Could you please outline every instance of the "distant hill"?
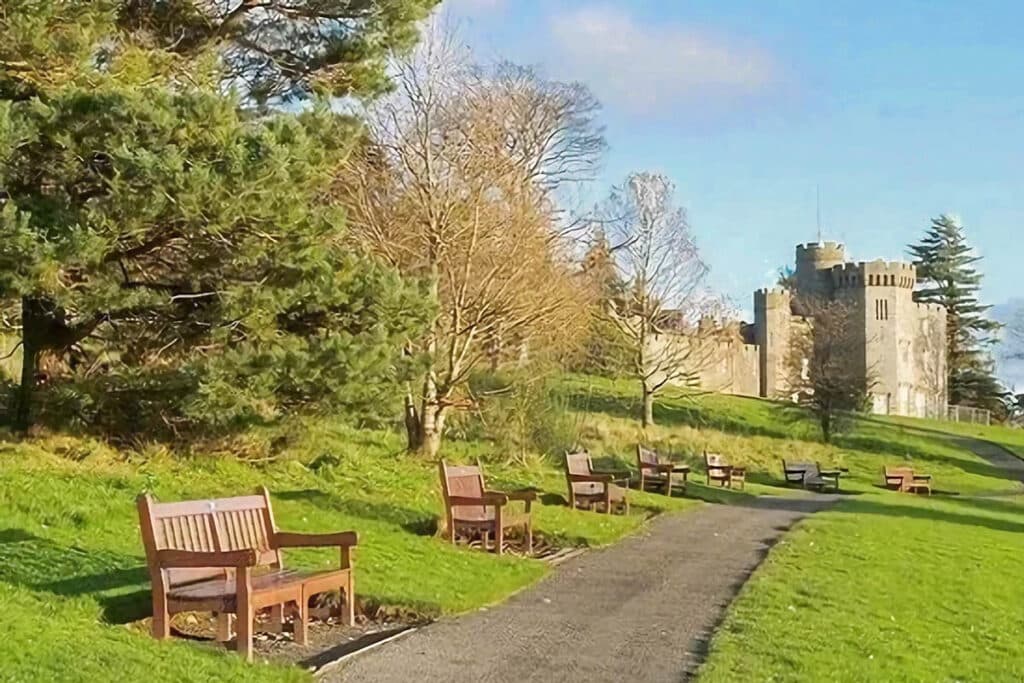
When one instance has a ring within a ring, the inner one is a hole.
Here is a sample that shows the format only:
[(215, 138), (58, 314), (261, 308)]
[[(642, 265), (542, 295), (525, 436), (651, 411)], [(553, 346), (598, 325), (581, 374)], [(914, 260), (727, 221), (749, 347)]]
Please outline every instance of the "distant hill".
[[(998, 375), (1003, 382), (1019, 391), (1024, 391), (1024, 359), (1011, 359), (1010, 356), (1016, 354), (1024, 354), (1024, 344), (1006, 339), (997, 349), (997, 354)], [(993, 307), (992, 312), (992, 317), (1000, 322), (1007, 323), (1024, 318), (1024, 299), (1018, 298)]]

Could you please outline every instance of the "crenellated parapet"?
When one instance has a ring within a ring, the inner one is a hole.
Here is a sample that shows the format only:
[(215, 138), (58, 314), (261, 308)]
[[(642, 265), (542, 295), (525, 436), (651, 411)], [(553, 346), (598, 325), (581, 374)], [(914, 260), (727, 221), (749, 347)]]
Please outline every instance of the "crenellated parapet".
[(917, 280), (915, 265), (906, 262), (877, 260), (869, 262), (847, 263), (835, 266), (830, 271), (834, 289), (849, 289), (871, 287), (893, 287), (901, 289), (913, 290)]
[(838, 242), (827, 241), (825, 242), (814, 242), (796, 245), (796, 257), (798, 265), (801, 261), (844, 261), (846, 257), (845, 244)]
[(791, 292), (787, 289), (780, 287), (757, 289), (754, 294), (754, 300), (755, 310), (760, 309), (764, 310), (768, 309), (785, 308), (788, 310), (792, 297)]

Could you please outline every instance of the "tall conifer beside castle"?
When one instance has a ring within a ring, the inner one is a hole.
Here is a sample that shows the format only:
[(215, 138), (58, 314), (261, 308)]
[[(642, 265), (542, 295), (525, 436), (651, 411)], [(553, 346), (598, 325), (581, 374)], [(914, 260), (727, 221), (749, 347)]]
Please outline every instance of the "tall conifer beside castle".
[(944, 214), (934, 219), (920, 242), (909, 246), (909, 252), (914, 257), (919, 281), (924, 285), (914, 294), (918, 302), (943, 304), (947, 312), (947, 355), (949, 400), (951, 404), (995, 408), (1000, 404), (1004, 391), (994, 376), (989, 350), (1001, 325), (987, 317), (986, 313), (990, 307), (979, 302), (978, 296), (982, 275), (976, 266), (981, 260), (967, 241), (964, 229), (957, 218)]

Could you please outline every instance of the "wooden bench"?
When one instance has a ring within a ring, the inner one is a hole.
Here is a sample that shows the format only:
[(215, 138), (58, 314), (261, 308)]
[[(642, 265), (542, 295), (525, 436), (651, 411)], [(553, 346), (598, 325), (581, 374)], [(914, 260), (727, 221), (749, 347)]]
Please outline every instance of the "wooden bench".
[[(457, 534), (481, 534), (485, 550), (492, 535), (495, 540), (495, 552), (500, 555), (503, 551), (504, 533), (506, 529), (522, 527), (526, 543), (526, 552), (531, 554), (533, 549), (531, 505), (538, 495), (532, 491), (501, 492), (486, 490), (482, 468), (478, 462), (476, 466), (450, 466), (442, 459), (440, 467), (442, 490), (446, 512), (447, 532), (452, 543), (456, 542)], [(504, 509), (512, 500), (525, 502), (525, 512), (519, 513)]]
[(844, 470), (836, 469), (822, 470), (818, 462), (788, 462), (782, 458), (784, 477), (787, 484), (797, 483), (805, 488), (825, 491), (830, 485), (837, 493), (839, 490), (839, 479)]
[(926, 493), (930, 496), (932, 492), (931, 483), (932, 475), (924, 474), (917, 474), (911, 467), (891, 467), (885, 466), (883, 470), (883, 479), (885, 487), (903, 492), (914, 493)]
[[(161, 640), (170, 636), (170, 616), (179, 612), (208, 611), (217, 615), (218, 641), (228, 641), (231, 636), (230, 614), (237, 615), (237, 650), (251, 661), (255, 612), (270, 607), (271, 629), (280, 632), (286, 606), (291, 605), (296, 613), (294, 637), (299, 644), (307, 642), (308, 606), (311, 595), (339, 589), (345, 597), (344, 622), (354, 624), (354, 585), (352, 549), (357, 545), (357, 533), (309, 534), (279, 532), (275, 524), (268, 491), (261, 489), (254, 495), (228, 498), (165, 503), (156, 502), (150, 495), (141, 495), (137, 500), (141, 531), (152, 585), (153, 636)], [(281, 549), (301, 547), (339, 547), (340, 569), (321, 572), (304, 572), (284, 569)]]
[(690, 470), (688, 466), (662, 460), (655, 450), (645, 448), (643, 445), (637, 444), (637, 464), (640, 474), (640, 490), (646, 490), (646, 485), (652, 482), (657, 485), (662, 486), (666, 495), (671, 495), (673, 483), (680, 482), (684, 492)]
[(745, 480), (746, 468), (730, 464), (721, 454), (711, 453), (705, 450), (704, 455), (706, 471), (706, 482), (709, 486), (713, 482), (717, 482), (720, 486), (732, 488), (733, 483), (738, 483), (742, 490), (745, 486)]
[(629, 478), (628, 473), (608, 472), (599, 472), (594, 470), (590, 454), (586, 451), (565, 452), (565, 471), (568, 485), (569, 503), (571, 508), (593, 509), (596, 504), (604, 507), (604, 512), (610, 514), (614, 508), (628, 514), (629, 507), (627, 493)]

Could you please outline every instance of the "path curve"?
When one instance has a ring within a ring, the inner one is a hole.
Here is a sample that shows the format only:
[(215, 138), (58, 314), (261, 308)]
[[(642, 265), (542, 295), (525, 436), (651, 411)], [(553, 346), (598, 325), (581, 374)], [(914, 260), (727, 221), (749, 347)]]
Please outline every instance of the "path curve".
[(803, 498), (758, 498), (745, 505), (708, 505), (694, 512), (660, 516), (640, 533), (607, 548), (590, 552), (562, 565), (542, 581), (501, 605), (458, 618), (445, 619), (394, 643), (362, 655), (322, 678), (326, 681), (389, 683), (449, 681), (566, 681), (680, 681), (688, 679), (703, 660), (711, 634), (720, 623), (730, 602), (775, 541), (800, 519), (833, 503), (834, 495)]

